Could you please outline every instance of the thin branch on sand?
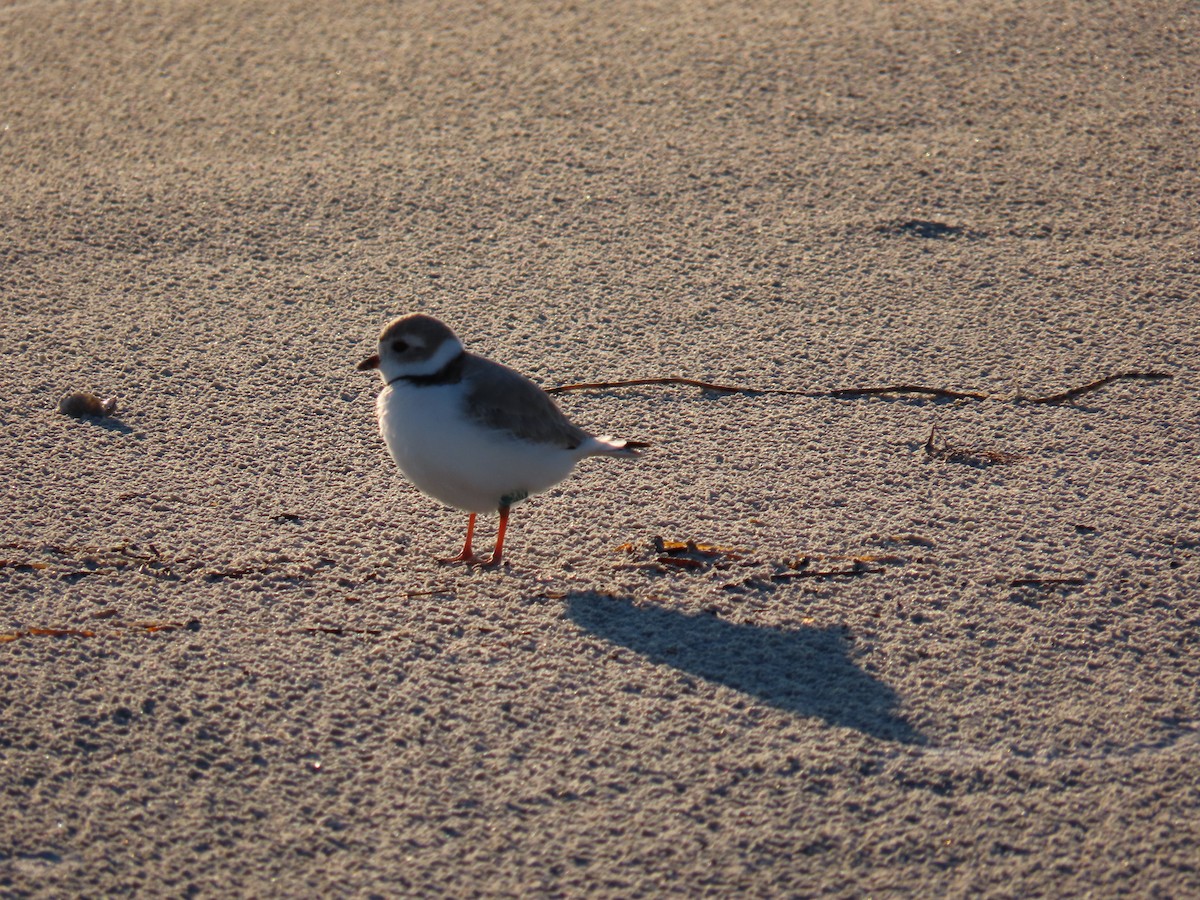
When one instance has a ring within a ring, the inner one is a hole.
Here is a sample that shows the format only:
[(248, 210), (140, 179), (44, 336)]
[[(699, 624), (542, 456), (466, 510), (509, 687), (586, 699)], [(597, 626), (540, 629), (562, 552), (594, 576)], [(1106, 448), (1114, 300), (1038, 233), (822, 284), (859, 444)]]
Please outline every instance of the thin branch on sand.
[(1086, 393), (1097, 390), (1117, 380), (1158, 380), (1169, 379), (1173, 376), (1169, 373), (1157, 372), (1129, 372), (1111, 375), (1093, 382), (1057, 394), (1036, 398), (1028, 397), (1018, 394), (1014, 401), (1038, 404), (1056, 404), (1064, 402)]
[[(909, 384), (901, 384), (878, 387), (844, 388), (821, 391), (809, 391), (774, 388), (762, 388), (714, 383), (685, 377), (668, 376), (612, 381), (576, 383), (547, 388), (546, 392), (552, 394), (571, 391), (602, 390), (635, 386), (662, 385), (683, 385), (721, 393), (739, 393), (751, 395), (777, 394), (815, 398), (829, 397), (838, 398), (898, 394), (925, 395), (943, 399), (980, 401), (999, 398), (979, 392), (963, 391)], [(1059, 393), (1042, 397), (1029, 397), (1019, 394), (1009, 399), (1015, 402), (1042, 404), (1059, 404), (1099, 389), (1117, 380), (1159, 380), (1172, 378), (1172, 374), (1160, 372), (1129, 372), (1111, 375), (1093, 382)]]
[(774, 389), (761, 390), (739, 386), (722, 385), (684, 377), (655, 377), (649, 378), (602, 382), (576, 383), (544, 389), (549, 394), (582, 390), (600, 390), (624, 387), (650, 385), (665, 385), (676, 384), (696, 387), (707, 390), (725, 393), (780, 393), (804, 395), (801, 391)]
[(850, 388), (808, 393), (807, 396), (816, 397), (849, 397), (871, 395), (898, 394), (920, 394), (929, 395), (946, 399), (954, 399), (983, 400), (988, 399), (988, 395), (975, 392), (964, 392), (914, 385), (903, 384), (884, 387)]

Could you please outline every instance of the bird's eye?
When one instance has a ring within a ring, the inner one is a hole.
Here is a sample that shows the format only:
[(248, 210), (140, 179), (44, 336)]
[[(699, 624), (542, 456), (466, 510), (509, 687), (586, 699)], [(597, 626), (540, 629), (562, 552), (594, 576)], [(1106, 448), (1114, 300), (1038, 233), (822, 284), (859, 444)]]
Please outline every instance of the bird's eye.
[(398, 339), (392, 342), (391, 346), (394, 352), (401, 355), (409, 349), (409, 344), (405, 341), (401, 339)]

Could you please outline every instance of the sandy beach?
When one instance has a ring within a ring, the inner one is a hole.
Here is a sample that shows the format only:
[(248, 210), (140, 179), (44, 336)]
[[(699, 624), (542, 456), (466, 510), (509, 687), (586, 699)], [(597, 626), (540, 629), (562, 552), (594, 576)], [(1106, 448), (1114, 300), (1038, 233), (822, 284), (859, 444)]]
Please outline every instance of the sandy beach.
[[(0, 3), (0, 796), (0, 893), (6, 897), (787, 896), (1200, 896), (1200, 8), (1188, 2), (503, 3), (83, 3)], [(500, 570), (437, 563), (460, 546), (467, 517), (416, 492), (388, 457), (374, 422), (378, 377), (355, 370), (388, 319), (415, 310), (443, 318), (472, 349), (524, 372), (544, 387), (682, 377), (738, 391), (667, 382), (563, 391), (556, 400), (584, 428), (653, 444), (639, 461), (588, 459), (562, 484), (515, 507)], [(113, 416), (76, 418), (56, 410), (68, 390), (116, 400)]]

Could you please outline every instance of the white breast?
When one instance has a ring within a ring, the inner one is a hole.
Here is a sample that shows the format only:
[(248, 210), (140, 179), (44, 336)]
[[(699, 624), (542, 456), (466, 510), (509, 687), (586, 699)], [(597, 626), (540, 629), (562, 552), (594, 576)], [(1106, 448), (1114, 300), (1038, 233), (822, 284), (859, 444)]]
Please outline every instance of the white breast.
[(394, 460), (407, 477), (421, 491), (446, 504), (470, 512), (489, 513), (553, 486), (568, 475), (582, 454), (556, 446), (522, 441), (502, 431), (483, 427), (467, 419), (461, 411), (462, 385), (414, 386), (400, 382), (384, 388), (377, 401), (380, 431)]

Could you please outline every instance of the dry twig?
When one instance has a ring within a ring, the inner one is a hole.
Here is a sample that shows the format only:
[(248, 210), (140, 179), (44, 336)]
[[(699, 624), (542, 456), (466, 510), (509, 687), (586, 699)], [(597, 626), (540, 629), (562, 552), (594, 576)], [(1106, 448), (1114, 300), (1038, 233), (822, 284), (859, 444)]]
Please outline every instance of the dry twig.
[[(910, 384), (900, 384), (878, 387), (846, 388), (816, 391), (775, 388), (762, 388), (714, 383), (685, 377), (668, 376), (625, 380), (568, 384), (546, 389), (549, 394), (586, 390), (605, 390), (624, 387), (654, 385), (684, 385), (720, 393), (739, 393), (751, 395), (773, 394), (819, 398), (825, 397), (840, 398), (894, 394), (913, 394), (930, 396), (943, 399), (981, 401), (995, 398), (987, 394), (970, 391), (961, 391)], [(1015, 402), (1042, 404), (1057, 404), (1098, 389), (1114, 381), (1123, 379), (1158, 380), (1172, 378), (1171, 374), (1160, 372), (1129, 372), (1116, 374), (1057, 394), (1041, 397), (1029, 397), (1019, 394), (1011, 399)]]
[(1026, 397), (1020, 394), (1015, 397), (1014, 401), (1038, 404), (1056, 404), (1064, 402), (1086, 393), (1099, 389), (1117, 380), (1158, 380), (1169, 379), (1173, 376), (1169, 373), (1157, 372), (1128, 372), (1111, 375), (1093, 382), (1056, 394), (1038, 398)]
[(748, 393), (752, 394), (765, 393), (803, 394), (805, 392), (780, 389), (767, 389), (763, 390), (737, 386), (722, 385), (684, 377), (652, 377), (654, 378), (635, 379), (605, 382), (576, 383), (547, 388), (546, 393), (550, 394), (581, 390), (599, 390), (635, 386), (676, 384), (696, 387), (706, 390), (725, 393)]
[(849, 567), (841, 569), (834, 569), (820, 570), (804, 568), (776, 573), (770, 576), (770, 580), (774, 582), (780, 582), (792, 579), (805, 578), (817, 578), (854, 577), (870, 574), (884, 574), (886, 570), (881, 567), (871, 567), (862, 559), (854, 559)]
[(807, 393), (806, 396), (815, 397), (847, 397), (892, 394), (922, 394), (947, 399), (955, 399), (984, 400), (989, 398), (984, 394), (973, 392), (962, 392), (945, 389), (927, 387), (915, 385), (902, 384), (884, 387), (852, 388)]
[(1068, 586), (1079, 586), (1088, 584), (1087, 579), (1076, 576), (1061, 577), (1021, 578), (1011, 580), (1010, 587), (1042, 587), (1063, 585)]

